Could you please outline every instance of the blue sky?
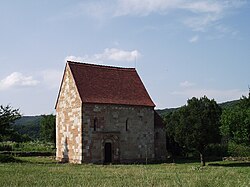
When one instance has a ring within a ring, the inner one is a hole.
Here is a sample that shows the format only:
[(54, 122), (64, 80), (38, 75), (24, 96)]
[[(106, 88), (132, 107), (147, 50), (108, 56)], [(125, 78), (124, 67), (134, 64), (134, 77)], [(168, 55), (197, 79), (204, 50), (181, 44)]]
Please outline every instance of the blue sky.
[(157, 108), (164, 108), (177, 107), (186, 104), (187, 99), (193, 97), (200, 97), (204, 95), (219, 102), (238, 99), (243, 95), (247, 95), (250, 82), (250, 2), (246, 0), (122, 0), (70, 0), (38, 1), (32, 0), (20, 1), (0, 1), (0, 21), (1, 25), (0, 34), (0, 104), (5, 105), (10, 104), (15, 108), (19, 108), (24, 115), (36, 115), (53, 113), (63, 71), (66, 59), (93, 63), (136, 68)]

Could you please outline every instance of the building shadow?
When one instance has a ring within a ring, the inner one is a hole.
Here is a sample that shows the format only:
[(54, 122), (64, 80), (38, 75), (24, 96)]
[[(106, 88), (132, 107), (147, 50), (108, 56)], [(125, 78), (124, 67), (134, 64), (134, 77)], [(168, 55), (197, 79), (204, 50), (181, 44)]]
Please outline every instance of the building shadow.
[(66, 163), (70, 162), (69, 161), (69, 155), (68, 157), (69, 152), (68, 145), (68, 141), (66, 137), (64, 145), (63, 157), (61, 162)]

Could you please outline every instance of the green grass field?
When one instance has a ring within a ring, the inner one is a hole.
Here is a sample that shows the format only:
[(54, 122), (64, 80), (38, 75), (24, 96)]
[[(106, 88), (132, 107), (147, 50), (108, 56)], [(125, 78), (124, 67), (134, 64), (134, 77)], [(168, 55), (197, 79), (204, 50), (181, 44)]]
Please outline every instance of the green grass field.
[(250, 162), (210, 162), (208, 166), (203, 167), (199, 167), (199, 163), (191, 163), (143, 165), (99, 165), (85, 164), (81, 165), (65, 164), (60, 164), (49, 158), (28, 157), (18, 158), (23, 162), (17, 163), (0, 163), (0, 186), (77, 186), (129, 186), (185, 186), (198, 186), (202, 187), (209, 186), (213, 187), (220, 186), (224, 187), (229, 186), (233, 187), (238, 186), (243, 187), (250, 186)]

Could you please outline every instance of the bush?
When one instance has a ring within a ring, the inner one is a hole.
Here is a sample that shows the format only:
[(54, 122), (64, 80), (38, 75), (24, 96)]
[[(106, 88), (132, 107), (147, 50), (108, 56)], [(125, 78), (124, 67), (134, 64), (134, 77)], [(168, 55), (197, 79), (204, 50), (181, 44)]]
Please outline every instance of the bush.
[(34, 142), (24, 142), (22, 143), (16, 143), (14, 146), (13, 151), (53, 151), (54, 147), (54, 145), (50, 143)]
[(0, 145), (0, 151), (16, 151), (31, 152), (35, 151), (42, 152), (53, 152), (54, 150), (54, 144), (50, 143), (44, 143), (37, 141), (35, 142), (21, 142), (23, 143), (15, 142), (1, 142)]
[(16, 157), (23, 157), (38, 156), (55, 156), (55, 152), (51, 152), (39, 151), (32, 151), (28, 152), (24, 151), (4, 151), (0, 152), (1, 155), (14, 155)]
[(227, 145), (217, 144), (210, 144), (206, 147), (205, 154), (206, 152), (206, 156), (211, 157), (224, 157), (228, 155), (228, 150)]
[(0, 154), (0, 163), (14, 162), (19, 161), (17, 160), (11, 155), (4, 155)]
[(228, 153), (230, 156), (237, 157), (249, 157), (250, 155), (250, 147), (248, 146), (243, 145), (234, 143), (235, 142), (229, 142), (228, 145)]
[(12, 144), (11, 143), (13, 142), (0, 142), (0, 151), (12, 151)]

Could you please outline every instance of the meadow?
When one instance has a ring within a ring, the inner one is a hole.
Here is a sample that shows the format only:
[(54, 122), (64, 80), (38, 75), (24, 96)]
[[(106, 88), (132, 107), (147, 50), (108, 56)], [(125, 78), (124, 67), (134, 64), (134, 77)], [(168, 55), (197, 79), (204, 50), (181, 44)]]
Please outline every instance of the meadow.
[(198, 162), (186, 163), (178, 163), (174, 164), (170, 163), (142, 165), (104, 165), (82, 164), (83, 165), (65, 164), (57, 163), (53, 158), (47, 157), (18, 157), (19, 162), (9, 163), (0, 163), (0, 186), (78, 186), (131, 186), (191, 186), (198, 186), (202, 187), (209, 186), (213, 187), (220, 186), (250, 186), (250, 162), (231, 162), (227, 161), (213, 162), (208, 162), (206, 167), (200, 167)]

